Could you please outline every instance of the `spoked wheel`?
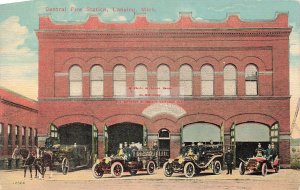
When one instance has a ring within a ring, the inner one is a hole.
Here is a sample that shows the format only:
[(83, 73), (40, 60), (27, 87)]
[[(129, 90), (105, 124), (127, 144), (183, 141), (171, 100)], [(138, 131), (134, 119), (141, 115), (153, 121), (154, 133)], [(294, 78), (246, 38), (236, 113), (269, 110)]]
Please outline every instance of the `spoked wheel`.
[(194, 176), (195, 172), (195, 168), (193, 163), (191, 162), (187, 162), (184, 167), (184, 175), (188, 178), (190, 178)]
[(132, 169), (128, 171), (130, 172), (129, 173), (134, 176), (135, 175), (136, 175), (138, 170), (136, 169)]
[(113, 177), (121, 177), (123, 172), (123, 167), (121, 163), (119, 162), (114, 162), (111, 167), (111, 173)]
[(262, 165), (261, 172), (262, 170), (262, 174), (264, 177), (267, 173), (267, 165), (268, 164), (264, 163)]
[(239, 171), (240, 175), (244, 175), (245, 173), (245, 166), (244, 162), (240, 162), (239, 167)]
[(101, 178), (103, 176), (104, 172), (102, 169), (100, 164), (97, 163), (93, 165), (92, 170), (93, 176), (97, 179)]
[(172, 175), (174, 171), (171, 163), (167, 162), (165, 163), (164, 163), (163, 167), (164, 175), (167, 177), (173, 176)]
[(221, 170), (221, 165), (220, 161), (216, 160), (215, 162), (214, 160), (213, 167), (213, 173), (216, 175), (220, 174)]
[(154, 162), (153, 161), (149, 161), (147, 165), (147, 172), (149, 175), (153, 175), (155, 172), (155, 168), (156, 170), (155, 166), (156, 167)]
[(67, 158), (64, 158), (62, 162), (62, 172), (64, 175), (68, 175), (67, 174), (69, 170), (69, 162)]

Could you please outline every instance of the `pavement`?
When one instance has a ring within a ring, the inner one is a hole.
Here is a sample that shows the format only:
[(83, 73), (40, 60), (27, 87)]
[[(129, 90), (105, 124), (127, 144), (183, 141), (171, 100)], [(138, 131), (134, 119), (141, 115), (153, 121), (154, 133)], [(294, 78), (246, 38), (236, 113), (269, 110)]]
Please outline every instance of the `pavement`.
[(291, 189), (300, 190), (300, 170), (283, 169), (278, 172), (280, 173), (270, 173), (266, 176), (261, 176), (261, 174), (248, 174), (241, 176), (237, 170), (234, 170), (232, 175), (226, 175), (225, 170), (219, 175), (213, 175), (210, 170), (204, 172), (192, 178), (187, 178), (182, 174), (176, 173), (169, 177), (165, 177), (162, 169), (157, 170), (154, 175), (147, 175), (146, 172), (140, 172), (135, 176), (131, 176), (129, 173), (125, 172), (121, 178), (113, 178), (110, 174), (106, 174), (100, 179), (96, 179), (93, 177), (91, 169), (85, 169), (67, 173), (67, 175), (54, 171), (47, 171), (44, 179), (35, 178), (30, 179), (28, 171), (25, 179), (24, 176), (23, 170), (4, 170), (0, 171), (0, 190), (7, 189), (28, 189), (32, 190), (37, 189), (79, 189), (83, 189), (80, 187), (90, 187), (87, 189), (106, 189), (110, 190), (117, 189), (140, 189), (144, 190), (153, 189), (157, 190), (161, 188), (165, 190), (171, 189), (174, 190), (189, 187), (186, 189), (256, 189), (262, 186), (266, 189)]

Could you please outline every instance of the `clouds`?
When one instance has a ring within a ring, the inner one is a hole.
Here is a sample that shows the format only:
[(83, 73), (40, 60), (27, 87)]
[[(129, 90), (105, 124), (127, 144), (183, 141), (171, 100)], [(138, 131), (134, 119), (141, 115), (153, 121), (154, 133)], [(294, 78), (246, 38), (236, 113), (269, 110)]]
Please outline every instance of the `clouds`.
[(38, 98), (37, 97), (37, 76), (38, 70), (37, 53), (33, 51), (25, 45), (25, 41), (33, 34), (29, 32), (28, 27), (20, 25), (20, 18), (17, 16), (11, 16), (5, 20), (0, 23), (0, 81), (0, 85), (24, 95), (34, 99)]
[(120, 15), (120, 13), (119, 12), (115, 12), (112, 8), (106, 8), (107, 11), (102, 12), (101, 16), (100, 14), (102, 20), (117, 22), (123, 22), (127, 21), (127, 19), (124, 15)]

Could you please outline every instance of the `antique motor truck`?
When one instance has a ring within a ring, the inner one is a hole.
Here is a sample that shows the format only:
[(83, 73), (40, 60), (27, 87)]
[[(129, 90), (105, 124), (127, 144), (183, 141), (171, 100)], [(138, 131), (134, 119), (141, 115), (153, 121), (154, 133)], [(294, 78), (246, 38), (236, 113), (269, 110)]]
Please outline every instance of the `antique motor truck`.
[(241, 161), (239, 165), (239, 173), (242, 175), (244, 175), (247, 171), (251, 173), (257, 172), (261, 172), (261, 173), (264, 177), (268, 172), (269, 171), (279, 172), (280, 167), (279, 160), (278, 156), (273, 160), (275, 161), (269, 161), (264, 157), (257, 157), (249, 158), (247, 159), (249, 160), (245, 161), (240, 158)]
[(186, 177), (190, 178), (194, 176), (194, 174), (198, 174), (202, 171), (207, 170), (210, 166), (212, 169), (214, 174), (219, 174), (221, 170), (223, 159), (223, 145), (213, 145), (209, 145), (191, 146), (186, 146), (181, 148), (180, 155), (174, 159), (170, 159), (166, 162), (164, 164), (163, 168), (165, 177), (170, 177), (174, 173), (183, 173)]
[(117, 155), (113, 155), (109, 157), (105, 157), (99, 160), (93, 165), (92, 170), (93, 176), (98, 179), (102, 177), (106, 173), (110, 173), (114, 177), (121, 177), (124, 172), (128, 172), (132, 175), (136, 175), (138, 171), (146, 171), (150, 175), (154, 174), (157, 167), (158, 157), (157, 159), (158, 152), (156, 149), (152, 149), (145, 147), (132, 146), (125, 152), (127, 153), (119, 152)]

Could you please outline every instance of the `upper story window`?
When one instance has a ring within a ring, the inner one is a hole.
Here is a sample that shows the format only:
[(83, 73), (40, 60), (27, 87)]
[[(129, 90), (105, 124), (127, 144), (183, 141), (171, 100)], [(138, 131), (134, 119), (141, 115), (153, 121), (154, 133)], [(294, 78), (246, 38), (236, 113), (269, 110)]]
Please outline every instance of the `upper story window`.
[(183, 96), (192, 96), (192, 78), (193, 80), (192, 70), (191, 66), (187, 65), (182, 65), (180, 68), (179, 72), (180, 84), (180, 95)]
[(168, 66), (164, 65), (160, 65), (157, 70), (157, 87), (158, 89), (157, 93), (161, 96), (169, 96), (170, 94), (170, 71)]
[(257, 67), (253, 64), (251, 64), (247, 66), (245, 70), (245, 81), (246, 95), (258, 95), (258, 71)]
[(236, 68), (232, 65), (226, 65), (224, 69), (224, 95), (233, 96), (237, 94), (237, 75)]
[(208, 96), (213, 96), (214, 94), (214, 70), (212, 66), (210, 65), (203, 65), (201, 69), (201, 95)]
[(147, 68), (143, 65), (139, 65), (135, 68), (134, 81), (134, 87), (135, 85), (134, 91), (134, 95), (137, 96), (143, 95), (147, 94), (148, 90), (147, 89), (148, 83), (147, 78)]
[(118, 65), (114, 68), (113, 73), (113, 80), (114, 92), (114, 96), (126, 96), (126, 70), (124, 66), (122, 65)]
[(90, 90), (91, 96), (103, 96), (103, 70), (101, 66), (97, 65), (95, 66), (93, 66), (90, 72), (90, 78), (91, 92)]
[(70, 92), (70, 96), (82, 96), (82, 71), (80, 67), (76, 65), (72, 66), (69, 72), (69, 82)]

